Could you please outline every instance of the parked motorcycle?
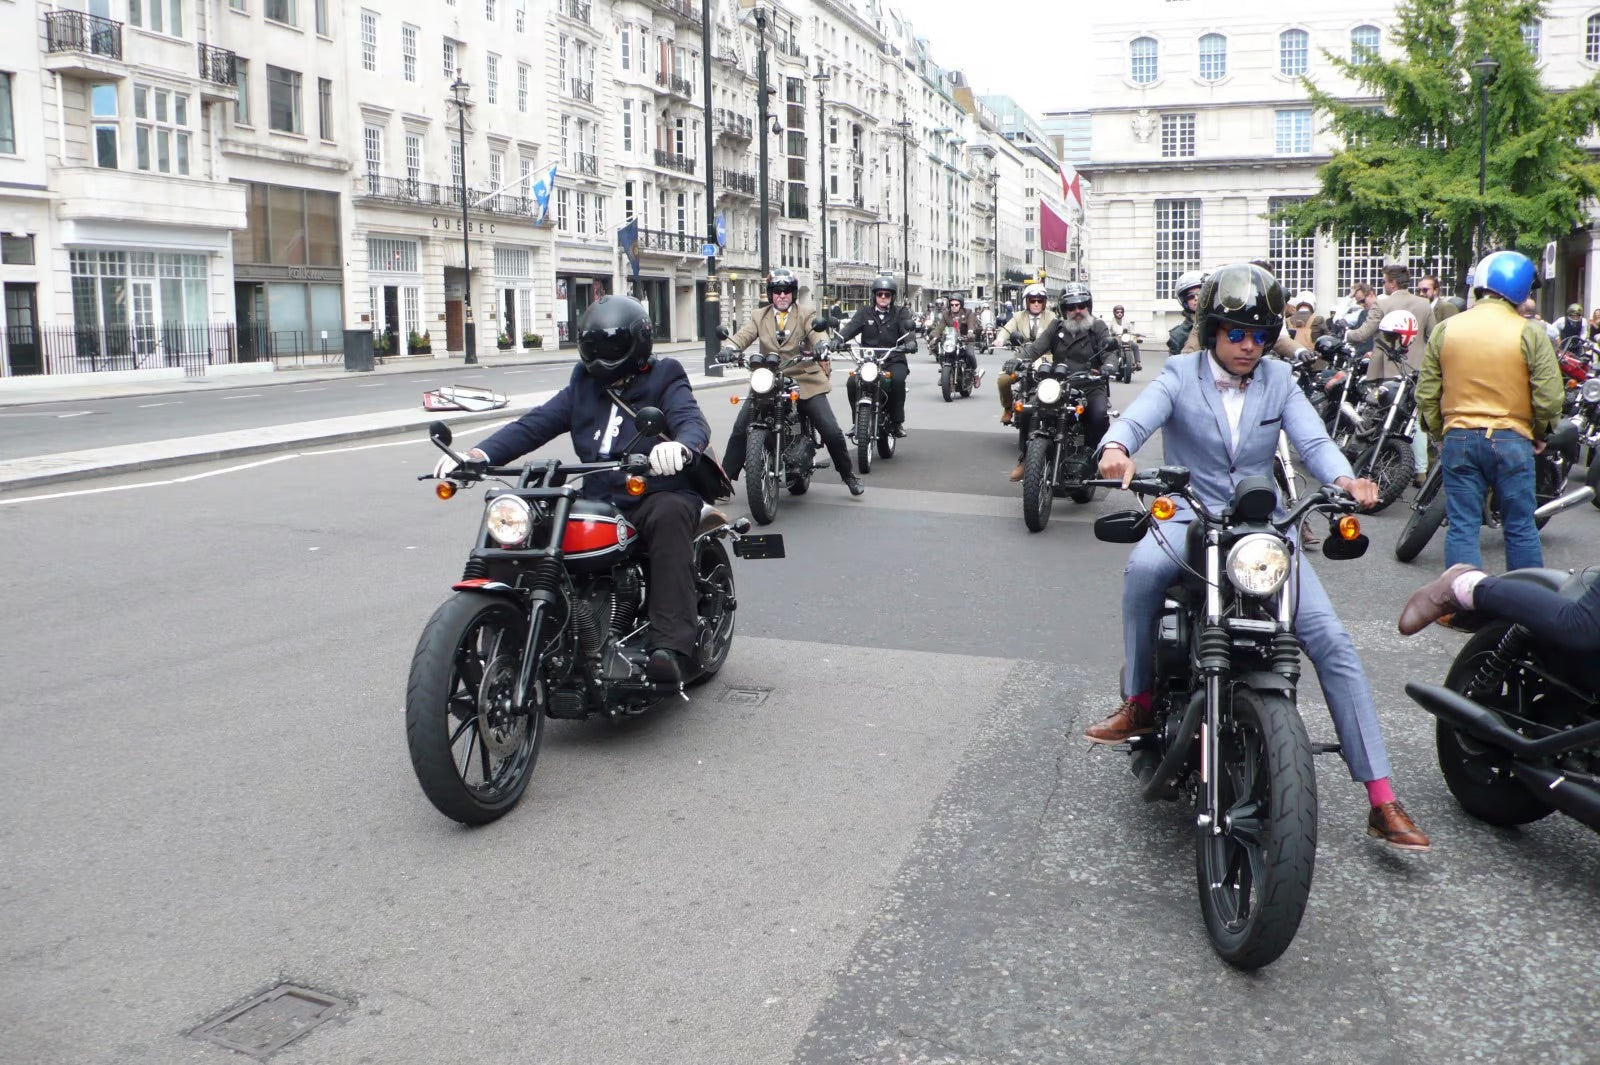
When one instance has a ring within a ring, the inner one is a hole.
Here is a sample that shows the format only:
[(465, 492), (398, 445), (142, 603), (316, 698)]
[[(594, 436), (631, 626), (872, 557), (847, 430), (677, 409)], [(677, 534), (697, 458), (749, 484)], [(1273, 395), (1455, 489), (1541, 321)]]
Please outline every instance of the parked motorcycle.
[(740, 353), (724, 351), (722, 360), (750, 368), (750, 389), (743, 401), (751, 405), (744, 467), (747, 497), (753, 518), (764, 526), (776, 520), (781, 486), (795, 497), (807, 493), (814, 470), (831, 468), (831, 462), (815, 458), (822, 446), (818, 432), (800, 412), (798, 384), (786, 372), (804, 363), (817, 361), (816, 354), (806, 354), (785, 360), (777, 353), (757, 353), (746, 357)]
[[(889, 383), (895, 371), (884, 366), (894, 355), (906, 353), (903, 346), (882, 348), (866, 347), (849, 342), (832, 348), (834, 354), (841, 354), (853, 360), (856, 368), (851, 372), (849, 390), (854, 408), (854, 416), (852, 436), (856, 449), (856, 460), (860, 473), (870, 473), (874, 445), (878, 458), (887, 460), (894, 457), (898, 442), (897, 431), (902, 427), (888, 419)], [(912, 334), (908, 332), (899, 338), (901, 346), (912, 341)]]
[(1379, 486), (1379, 501), (1369, 512), (1377, 513), (1396, 501), (1413, 482), (1417, 468), (1411, 444), (1417, 432), (1417, 409), (1415, 390), (1418, 372), (1399, 361), (1402, 371), (1397, 376), (1376, 382), (1365, 382), (1359, 386), (1361, 396), (1353, 415), (1341, 408), (1349, 429), (1336, 437), (1358, 478), (1369, 478)]
[(1084, 386), (1103, 377), (1092, 371), (1073, 372), (1066, 363), (1036, 367), (1022, 366), (1015, 387), (1022, 397), (1018, 411), (1030, 417), (1023, 467), (1023, 515), (1029, 532), (1039, 532), (1046, 528), (1055, 496), (1064, 495), (1083, 505), (1093, 500), (1096, 488), (1085, 480), (1092, 457), (1082, 420), (1086, 405)]
[[(1524, 627), (1465, 610), (1450, 618), (1450, 627), (1473, 634), (1452, 662), (1443, 687), (1407, 682), (1405, 692), (1436, 719), (1436, 755), (1447, 787), (1467, 814), (1498, 827), (1527, 824), (1559, 811), (1600, 832), (1600, 708), (1592, 681), (1576, 656), (1539, 644)], [(1575, 599), (1581, 597), (1600, 575), (1594, 568), (1572, 576), (1560, 570), (1526, 569), (1507, 573), (1501, 580), (1533, 583)]]
[[(1216, 952), (1231, 966), (1250, 971), (1278, 959), (1292, 942), (1309, 898), (1317, 841), (1317, 792), (1312, 745), (1295, 704), (1301, 653), (1293, 631), (1302, 552), (1290, 545), (1290, 531), (1315, 511), (1332, 517), (1322, 552), (1331, 559), (1356, 559), (1366, 551), (1354, 500), (1337, 487), (1321, 486), (1275, 520), (1279, 497), (1269, 477), (1245, 478), (1221, 512), (1212, 512), (1191, 490), (1186, 468), (1164, 467), (1142, 472), (1128, 487), (1141, 497), (1155, 496), (1148, 509), (1104, 515), (1095, 522), (1096, 538), (1127, 545), (1143, 539), (1152, 521), (1164, 522), (1176, 515), (1180, 496), (1194, 512), (1193, 522), (1169, 524), (1168, 550), (1184, 562), (1182, 578), (1169, 589), (1158, 632), (1153, 693), (1154, 733), (1130, 739), (1131, 767), (1146, 801), (1185, 797), (1196, 805), (1196, 881), (1207, 933)], [(1092, 484), (1117, 489), (1121, 482), (1100, 480)]]
[[(533, 462), (501, 468), (465, 459), (450, 449), (452, 433), (438, 421), (430, 427), (430, 439), (459, 465), (435, 487), (439, 499), (450, 500), (460, 487), (486, 479), (512, 480), (490, 488), (477, 540), (455, 591), (429, 618), (415, 649), (406, 695), (406, 732), (411, 761), (425, 795), (442, 814), (465, 824), (484, 824), (513, 809), (528, 787), (540, 751), (546, 717), (578, 719), (640, 713), (685, 687), (651, 682), (645, 675), (649, 567), (635, 527), (609, 502), (582, 499), (574, 481), (614, 469), (628, 474), (628, 491), (643, 494), (651, 465), (643, 453), (595, 463)], [(731, 648), (736, 605), (733, 576), (725, 542), (743, 559), (784, 557), (781, 535), (749, 536), (749, 519), (730, 520), (714, 507), (704, 506), (694, 542), (699, 638), (684, 684), (703, 684), (720, 670)], [(637, 412), (638, 439), (663, 435), (667, 422), (659, 409), (646, 407)]]
[[(1585, 484), (1600, 491), (1600, 462), (1595, 461), (1600, 453), (1600, 377), (1590, 377), (1578, 388), (1576, 406), (1571, 420), (1577, 435), (1577, 444), (1587, 466)], [(1592, 501), (1595, 507), (1600, 508), (1600, 493)]]
[(961, 355), (961, 345), (957, 330), (952, 326), (945, 329), (939, 340), (937, 356), (939, 365), (941, 395), (945, 402), (952, 402), (957, 391), (963, 398), (971, 396), (975, 383), (973, 369)]

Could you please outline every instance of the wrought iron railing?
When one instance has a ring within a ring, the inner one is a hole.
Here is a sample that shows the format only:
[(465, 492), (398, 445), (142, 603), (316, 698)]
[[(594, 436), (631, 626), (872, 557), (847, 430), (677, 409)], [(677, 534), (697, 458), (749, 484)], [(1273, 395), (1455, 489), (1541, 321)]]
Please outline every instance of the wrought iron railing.
[(122, 37), (123, 23), (80, 11), (54, 11), (45, 13), (47, 33), (47, 52), (52, 53), (82, 53), (112, 59), (122, 59)]
[(699, 9), (687, 0), (649, 0), (653, 7), (669, 12), (698, 26), (701, 22)]
[(749, 140), (754, 134), (754, 123), (750, 117), (725, 108), (718, 108), (713, 112), (718, 131)]
[(569, 83), (569, 95), (582, 101), (592, 103), (594, 99), (594, 82), (572, 78)]
[[(460, 185), (444, 185), (405, 178), (382, 177), (370, 174), (358, 179), (356, 193), (358, 198), (382, 200), (397, 203), (459, 208), (462, 202)], [(501, 194), (481, 204), (476, 202), (490, 190), (468, 186), (465, 191), (468, 203), (473, 205), (472, 209), (489, 213), (522, 216), (537, 216), (538, 203), (532, 196)]]
[(808, 206), (803, 195), (798, 196), (791, 192), (786, 202), (785, 216), (792, 219), (805, 219), (809, 217)]
[(574, 168), (579, 173), (590, 176), (595, 176), (598, 172), (598, 157), (592, 154), (576, 153), (574, 157)]
[(656, 78), (658, 87), (666, 89), (672, 93), (686, 97), (693, 97), (693, 82), (688, 79), (663, 70), (658, 72)]
[(578, 21), (592, 25), (592, 17), (591, 4), (585, 0), (565, 0), (560, 6), (561, 12)]
[(14, 352), (31, 347), (39, 352), (37, 372), (51, 375), (139, 369), (184, 368), (191, 373), (202, 372), (205, 366), (241, 361), (235, 327), (231, 324), (195, 324), (179, 322), (166, 322), (137, 326), (90, 327), (70, 326), (11, 326), (5, 332), (8, 348)]
[(664, 230), (639, 229), (639, 245), (643, 250), (663, 251), (684, 254), (699, 254), (700, 242), (694, 234), (672, 232)]
[(692, 157), (688, 157), (658, 148), (654, 150), (654, 163), (658, 166), (691, 174), (695, 172), (695, 161)]
[(720, 172), (718, 179), (724, 188), (753, 197), (758, 194), (759, 183), (755, 175), (740, 171), (723, 168)]
[(235, 52), (204, 43), (197, 43), (199, 78), (221, 86), (234, 87), (237, 83), (236, 71), (237, 59)]

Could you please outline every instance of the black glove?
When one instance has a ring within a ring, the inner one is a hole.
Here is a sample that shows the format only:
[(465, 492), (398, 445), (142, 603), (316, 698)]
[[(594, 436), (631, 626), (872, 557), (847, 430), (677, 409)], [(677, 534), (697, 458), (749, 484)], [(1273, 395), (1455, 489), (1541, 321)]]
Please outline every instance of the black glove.
[(904, 354), (915, 354), (917, 350), (917, 344), (915, 340), (907, 339), (899, 344), (896, 350)]

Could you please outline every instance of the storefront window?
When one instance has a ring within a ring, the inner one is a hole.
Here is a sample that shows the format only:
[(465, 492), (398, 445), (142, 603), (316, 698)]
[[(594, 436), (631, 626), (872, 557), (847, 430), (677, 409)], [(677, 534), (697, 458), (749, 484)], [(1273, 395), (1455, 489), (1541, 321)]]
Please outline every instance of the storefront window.
[(339, 198), (337, 193), (312, 190), (306, 190), (305, 194), (310, 236), (310, 265), (342, 267), (339, 216)]

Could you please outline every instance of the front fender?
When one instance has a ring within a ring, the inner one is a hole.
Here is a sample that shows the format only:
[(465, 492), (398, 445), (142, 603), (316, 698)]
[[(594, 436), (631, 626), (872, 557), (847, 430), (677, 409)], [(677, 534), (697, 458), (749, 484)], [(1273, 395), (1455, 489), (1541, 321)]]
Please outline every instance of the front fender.
[(484, 578), (471, 578), (459, 581), (452, 585), (452, 590), (459, 591), (475, 591), (498, 595), (505, 597), (521, 599), (521, 595), (518, 589), (513, 586), (500, 581)]

